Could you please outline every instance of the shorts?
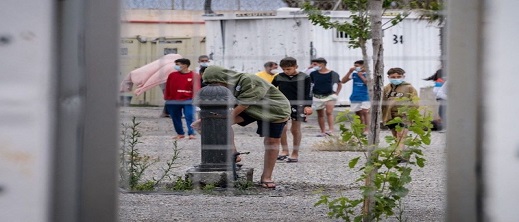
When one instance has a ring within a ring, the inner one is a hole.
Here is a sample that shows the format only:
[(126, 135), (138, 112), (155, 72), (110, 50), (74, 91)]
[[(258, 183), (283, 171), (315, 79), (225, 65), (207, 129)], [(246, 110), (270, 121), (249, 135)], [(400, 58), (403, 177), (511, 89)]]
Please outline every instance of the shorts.
[(385, 125), (390, 129), (392, 130), (396, 129), (397, 126), (400, 126), (402, 128), (407, 128), (407, 125), (406, 125), (402, 123), (392, 123), (394, 124), (389, 124)]
[(282, 133), (285, 126), (287, 122), (286, 121), (279, 123), (265, 122), (261, 120), (258, 120), (252, 117), (244, 112), (243, 112), (238, 115), (244, 119), (244, 121), (237, 124), (241, 126), (246, 126), (250, 124), (250, 123), (257, 122), (258, 127), (256, 132), (260, 137), (264, 137), (267, 136), (271, 138), (281, 138)]
[(324, 95), (315, 95), (314, 93), (313, 103), (314, 109), (317, 110), (321, 110), (325, 108), (326, 107), (326, 103), (331, 101), (333, 102), (337, 101), (338, 97), (336, 94)]
[(302, 105), (292, 105), (291, 108), (291, 119), (297, 121), (304, 121), (306, 118), (306, 114), (304, 112), (304, 108), (306, 108)]
[(371, 107), (371, 102), (369, 101), (365, 101), (363, 102), (351, 102), (350, 106), (350, 110), (353, 112), (357, 112), (364, 109), (370, 109)]

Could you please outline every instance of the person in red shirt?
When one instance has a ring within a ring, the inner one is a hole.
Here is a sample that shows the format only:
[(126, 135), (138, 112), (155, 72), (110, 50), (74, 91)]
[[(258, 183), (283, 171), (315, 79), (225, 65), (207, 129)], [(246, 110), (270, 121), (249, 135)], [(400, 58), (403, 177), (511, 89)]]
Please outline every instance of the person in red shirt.
[(194, 95), (200, 88), (200, 76), (196, 73), (190, 70), (189, 71), (190, 59), (183, 58), (175, 60), (175, 71), (169, 74), (164, 92), (164, 99), (166, 102), (166, 108), (173, 122), (174, 128), (178, 135), (173, 139), (180, 139), (185, 138), (185, 133), (182, 122), (182, 114), (184, 115), (187, 127), (188, 139), (195, 139), (195, 132), (191, 126), (194, 120), (194, 116), (195, 106), (193, 106), (192, 101)]

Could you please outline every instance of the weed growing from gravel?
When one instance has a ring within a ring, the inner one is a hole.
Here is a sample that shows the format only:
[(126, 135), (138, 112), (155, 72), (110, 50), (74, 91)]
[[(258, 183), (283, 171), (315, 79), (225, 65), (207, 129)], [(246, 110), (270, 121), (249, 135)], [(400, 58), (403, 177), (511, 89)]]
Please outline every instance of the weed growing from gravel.
[(144, 174), (149, 167), (161, 160), (139, 153), (138, 144), (142, 143), (139, 138), (142, 136), (138, 128), (141, 123), (136, 121), (136, 117), (133, 117), (130, 123), (126, 124), (122, 124), (120, 157), (119, 155), (120, 163), (119, 171), (120, 177), (120, 183), (123, 188), (132, 190), (133, 191), (150, 191), (155, 189), (166, 178), (171, 179), (171, 172), (179, 155), (179, 151), (176, 140), (172, 149), (172, 154), (165, 166), (161, 168), (161, 175), (157, 178), (154, 177), (150, 180), (142, 181)]
[(192, 190), (193, 188), (193, 184), (191, 180), (186, 175), (184, 179), (180, 176), (178, 176), (176, 181), (167, 187), (168, 189), (178, 191), (188, 190)]
[(239, 190), (247, 190), (253, 187), (254, 185), (255, 184), (251, 181), (249, 181), (246, 179), (239, 178), (239, 179), (234, 182), (234, 188), (235, 188)]
[[(403, 215), (402, 200), (409, 192), (406, 186), (412, 181), (411, 172), (413, 166), (424, 167), (425, 161), (422, 151), (423, 145), (430, 145), (431, 135), (432, 119), (430, 115), (424, 117), (416, 107), (402, 107), (398, 111), (399, 116), (387, 124), (397, 123), (405, 124), (411, 133), (401, 141), (397, 141), (392, 135), (385, 138), (389, 146), (385, 147), (371, 147), (372, 151), (371, 156), (364, 152), (365, 164), (360, 167), (356, 166), (362, 156), (351, 159), (348, 164), (351, 169), (357, 168), (362, 173), (356, 182), (363, 182), (360, 189), (361, 197), (354, 199), (343, 197), (332, 199), (327, 195), (322, 196), (315, 206), (324, 205), (329, 209), (328, 216), (332, 218), (339, 218), (345, 221), (367, 221), (379, 221), (384, 218), (393, 217), (400, 221), (407, 220)], [(346, 142), (353, 141), (359, 147), (369, 148), (367, 138), (362, 134), (365, 127), (357, 116), (346, 111), (339, 114), (336, 120), (340, 123), (341, 139)], [(402, 142), (407, 146), (399, 156), (396, 149)], [(372, 210), (365, 209), (367, 205), (373, 206)], [(350, 129), (345, 126), (346, 122), (350, 122)], [(402, 131), (403, 127), (397, 127), (397, 131)]]

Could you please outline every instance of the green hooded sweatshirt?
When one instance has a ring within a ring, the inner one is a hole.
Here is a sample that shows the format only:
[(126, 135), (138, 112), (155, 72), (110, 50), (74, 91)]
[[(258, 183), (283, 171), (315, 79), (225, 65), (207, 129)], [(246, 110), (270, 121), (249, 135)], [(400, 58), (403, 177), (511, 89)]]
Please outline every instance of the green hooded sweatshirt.
[(289, 101), (276, 87), (257, 76), (252, 74), (240, 73), (217, 66), (210, 66), (204, 71), (203, 78), (203, 82), (207, 84), (214, 83), (222, 83), (226, 84), (236, 98), (238, 104), (249, 106), (244, 112), (254, 118), (260, 120), (271, 122), (282, 122), (288, 120), (291, 112)]

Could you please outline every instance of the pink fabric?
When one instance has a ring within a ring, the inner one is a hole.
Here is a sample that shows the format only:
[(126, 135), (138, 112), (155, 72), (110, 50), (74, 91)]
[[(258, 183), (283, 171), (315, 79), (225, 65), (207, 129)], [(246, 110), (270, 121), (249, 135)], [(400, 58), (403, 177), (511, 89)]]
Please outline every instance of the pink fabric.
[(136, 85), (137, 87), (134, 94), (139, 95), (148, 90), (154, 87), (167, 81), (167, 77), (170, 73), (174, 71), (174, 61), (177, 59), (182, 58), (182, 56), (178, 54), (168, 54), (152, 62), (130, 72), (121, 83), (120, 88), (120, 92), (130, 92), (133, 86)]

